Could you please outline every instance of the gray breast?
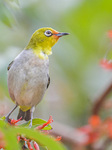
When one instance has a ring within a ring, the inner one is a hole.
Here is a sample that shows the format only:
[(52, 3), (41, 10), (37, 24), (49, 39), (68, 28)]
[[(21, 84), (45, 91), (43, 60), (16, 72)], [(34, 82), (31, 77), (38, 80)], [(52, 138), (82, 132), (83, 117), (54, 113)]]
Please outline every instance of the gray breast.
[(39, 58), (34, 54), (32, 50), (24, 50), (17, 56), (8, 72), (8, 85), (9, 93), (13, 101), (16, 101), (19, 105), (24, 106), (31, 106), (31, 107), (39, 103), (43, 97), (44, 94), (47, 87), (49, 70), (49, 61), (48, 59), (44, 59), (44, 60)]

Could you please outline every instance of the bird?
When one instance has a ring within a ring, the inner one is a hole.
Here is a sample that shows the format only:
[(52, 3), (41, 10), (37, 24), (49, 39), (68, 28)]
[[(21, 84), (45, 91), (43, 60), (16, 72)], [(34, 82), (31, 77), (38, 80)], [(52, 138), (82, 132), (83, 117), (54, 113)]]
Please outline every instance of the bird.
[(6, 115), (6, 121), (8, 121), (10, 116), (15, 109), (19, 106), (19, 112), (17, 118), (23, 120), (27, 121), (31, 120), (30, 123), (29, 127), (32, 127), (33, 114), (35, 109), (35, 106), (42, 100), (45, 93), (45, 92), (49, 86), (50, 82), (49, 69), (49, 60), (48, 56), (52, 54), (52, 49), (53, 45), (55, 45), (59, 38), (65, 35), (66, 35), (70, 34), (68, 33), (59, 32), (49, 27), (43, 27), (45, 28), (40, 28), (33, 33), (30, 40), (28, 44), (16, 58), (9, 64), (7, 69), (8, 71), (8, 78), (7, 80), (8, 84), (8, 88), (9, 94), (12, 100), (15, 104), (14, 108)]

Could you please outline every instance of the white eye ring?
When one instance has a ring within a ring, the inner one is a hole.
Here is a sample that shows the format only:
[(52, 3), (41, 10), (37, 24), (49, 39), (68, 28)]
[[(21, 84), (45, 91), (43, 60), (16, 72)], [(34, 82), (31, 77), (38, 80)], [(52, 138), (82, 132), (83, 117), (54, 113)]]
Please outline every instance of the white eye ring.
[(44, 32), (45, 36), (49, 37), (53, 35), (51, 31), (49, 30), (47, 30)]

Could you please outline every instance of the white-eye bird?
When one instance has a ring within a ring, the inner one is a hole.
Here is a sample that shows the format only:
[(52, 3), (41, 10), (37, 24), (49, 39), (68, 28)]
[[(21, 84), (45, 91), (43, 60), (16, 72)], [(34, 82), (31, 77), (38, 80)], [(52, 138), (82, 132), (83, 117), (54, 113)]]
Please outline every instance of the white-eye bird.
[(8, 121), (11, 114), (19, 105), (19, 113), (17, 117), (18, 119), (21, 118), (27, 121), (31, 119), (30, 128), (32, 125), (33, 113), (36, 105), (41, 101), (47, 88), (48, 88), (50, 82), (49, 71), (49, 62), (48, 55), (52, 55), (52, 49), (51, 51), (52, 46), (56, 43), (61, 36), (68, 35), (68, 33), (61, 33), (51, 28), (45, 27), (46, 28), (41, 28), (35, 31), (32, 36), (28, 44), (24, 50), (9, 64), (8, 69), (8, 86), (9, 94), (12, 100), (15, 102), (16, 106), (9, 113), (6, 117), (7, 122)]

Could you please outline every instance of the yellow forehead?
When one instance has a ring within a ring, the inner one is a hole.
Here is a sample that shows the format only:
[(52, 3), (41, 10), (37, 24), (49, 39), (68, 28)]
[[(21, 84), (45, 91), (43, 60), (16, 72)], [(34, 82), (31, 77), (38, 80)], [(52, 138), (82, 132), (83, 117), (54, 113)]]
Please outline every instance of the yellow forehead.
[(35, 33), (41, 34), (46, 32), (45, 31), (49, 30), (54, 34), (59, 33), (59, 32), (49, 27), (43, 27), (45, 28), (41, 28), (35, 31)]

